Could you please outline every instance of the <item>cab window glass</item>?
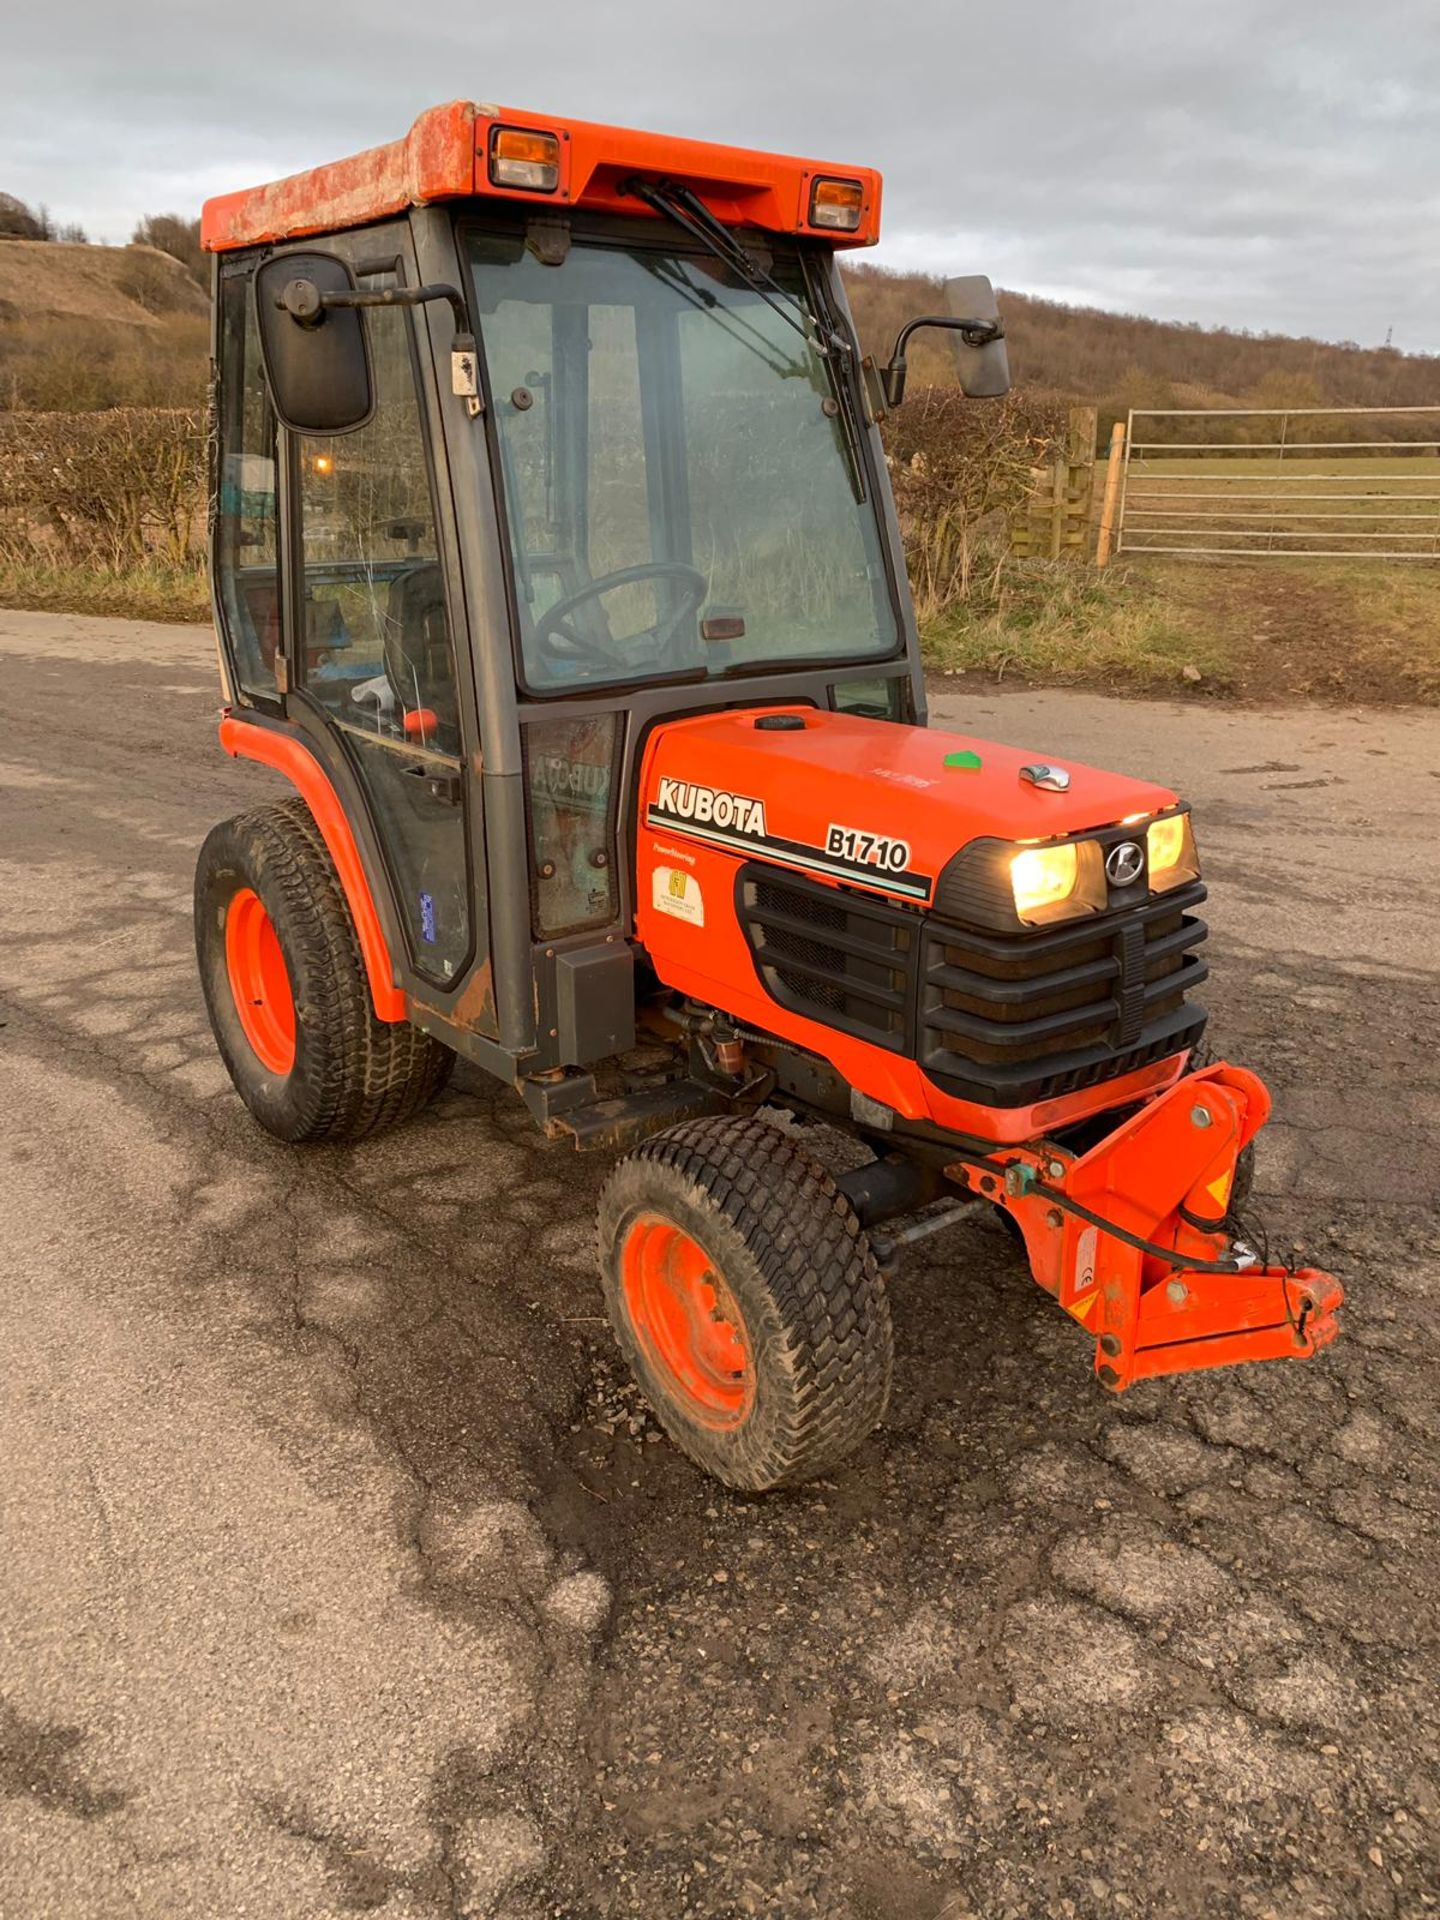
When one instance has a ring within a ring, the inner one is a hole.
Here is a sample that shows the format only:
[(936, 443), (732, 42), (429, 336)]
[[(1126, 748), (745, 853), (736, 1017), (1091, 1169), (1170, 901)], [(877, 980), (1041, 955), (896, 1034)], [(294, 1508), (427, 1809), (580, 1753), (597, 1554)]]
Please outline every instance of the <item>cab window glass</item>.
[(528, 801), (532, 846), (534, 930), (542, 938), (605, 924), (617, 913), (611, 830), (617, 721), (614, 713), (531, 722), (525, 730)]
[(263, 376), (251, 294), (249, 270), (222, 280), (220, 302), (220, 441), (216, 512), (215, 547), (218, 594), (236, 685), (242, 697), (276, 695), (276, 657), (281, 641), (276, 501), (276, 425)]
[(912, 716), (908, 679), (892, 676), (838, 682), (832, 689), (832, 704), (835, 710), (868, 718), (896, 721), (909, 721)]

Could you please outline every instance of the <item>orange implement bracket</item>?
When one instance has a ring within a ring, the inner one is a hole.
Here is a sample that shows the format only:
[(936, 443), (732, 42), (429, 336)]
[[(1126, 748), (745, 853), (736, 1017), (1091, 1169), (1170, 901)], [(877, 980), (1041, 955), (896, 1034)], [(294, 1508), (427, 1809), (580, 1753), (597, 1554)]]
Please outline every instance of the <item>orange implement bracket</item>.
[[(1035, 1279), (1096, 1337), (1096, 1371), (1105, 1385), (1119, 1392), (1138, 1380), (1261, 1359), (1309, 1357), (1335, 1338), (1342, 1290), (1332, 1276), (1315, 1269), (1262, 1268), (1249, 1252), (1233, 1252), (1224, 1225), (1237, 1158), (1268, 1117), (1270, 1099), (1257, 1075), (1224, 1063), (1190, 1074), (1149, 1101), (1105, 1139), (1078, 1158), (1048, 1144), (1020, 1149), (1007, 1162), (1002, 1196), (993, 1170), (955, 1165), (973, 1189), (1000, 1200), (1022, 1228)], [(1132, 1244), (1121, 1232), (1173, 1252), (1173, 1260)]]
[(334, 788), (316, 758), (294, 736), (240, 721), (227, 713), (219, 728), (221, 745), (228, 755), (252, 759), (284, 774), (304, 798), (331, 855), (354, 924), (377, 1018), (396, 1024), (408, 1018), (406, 997), (395, 983), (393, 965), (354, 835)]

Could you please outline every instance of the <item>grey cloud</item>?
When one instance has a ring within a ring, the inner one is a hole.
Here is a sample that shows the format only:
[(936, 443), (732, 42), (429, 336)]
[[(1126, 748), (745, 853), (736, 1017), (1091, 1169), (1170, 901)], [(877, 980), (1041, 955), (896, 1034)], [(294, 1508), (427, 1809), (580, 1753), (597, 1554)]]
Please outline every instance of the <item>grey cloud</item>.
[(0, 185), (119, 239), (142, 211), (194, 207), (205, 194), (267, 178), (399, 135), (423, 106), (458, 95), (881, 166), (886, 176), (886, 237), (877, 259), (945, 271), (985, 269), (1010, 286), (1180, 318), (1375, 342), (1392, 326), (1399, 345), (1440, 351), (1440, 272), (1431, 238), (1440, 184), (1440, 11), (1431, 0), (1210, 0), (1202, 8), (1172, 0), (1028, 0), (972, 5), (732, 0), (722, 6), (638, 0), (557, 0), (503, 11), (264, 0), (226, 10), (136, 0), (126, 9), (73, 0), (60, 12), (32, 6), (7, 22), (0, 116)]

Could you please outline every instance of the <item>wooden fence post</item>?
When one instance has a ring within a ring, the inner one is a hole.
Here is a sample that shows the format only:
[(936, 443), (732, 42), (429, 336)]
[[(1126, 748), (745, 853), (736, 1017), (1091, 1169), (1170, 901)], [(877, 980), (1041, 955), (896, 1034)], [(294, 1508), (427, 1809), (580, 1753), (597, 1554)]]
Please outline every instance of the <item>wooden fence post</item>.
[(1083, 557), (1088, 547), (1095, 464), (1096, 409), (1092, 407), (1069, 408), (1064, 446), (1057, 446), (1051, 466), (1032, 469), (1030, 493), (1012, 520), (1010, 536), (1011, 550), (1018, 556)]
[(1066, 515), (1069, 469), (1067, 460), (1056, 458), (1052, 478), (1048, 556), (1053, 560), (1060, 557), (1066, 526)]
[(1117, 420), (1113, 425), (1109, 454), (1101, 519), (1097, 544), (1096, 567), (1106, 567), (1111, 556), (1123, 461), (1126, 428), (1124, 422)]

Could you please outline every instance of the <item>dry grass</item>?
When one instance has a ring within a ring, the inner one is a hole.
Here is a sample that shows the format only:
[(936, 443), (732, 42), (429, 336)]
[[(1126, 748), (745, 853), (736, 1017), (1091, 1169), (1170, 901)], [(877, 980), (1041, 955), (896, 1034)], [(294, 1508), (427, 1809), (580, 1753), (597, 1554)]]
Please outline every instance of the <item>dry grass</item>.
[(0, 238), (0, 408), (79, 411), (116, 407), (197, 407), (203, 399), (209, 336), (208, 297), (179, 262), (149, 247), (64, 246)]
[(1045, 684), (1089, 685), (1121, 691), (1268, 700), (1440, 703), (1440, 567), (1396, 567), (1374, 562), (1149, 560), (1120, 563), (1102, 572), (1072, 563), (1012, 559), (991, 553), (989, 569), (978, 569), (972, 594), (921, 630), (925, 659), (931, 670)]
[(0, 560), (0, 607), (170, 622), (210, 622), (211, 609), (206, 575), (200, 567), (172, 568), (153, 562), (119, 571), (100, 567), (66, 567)]

